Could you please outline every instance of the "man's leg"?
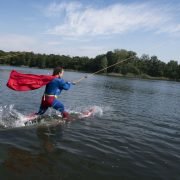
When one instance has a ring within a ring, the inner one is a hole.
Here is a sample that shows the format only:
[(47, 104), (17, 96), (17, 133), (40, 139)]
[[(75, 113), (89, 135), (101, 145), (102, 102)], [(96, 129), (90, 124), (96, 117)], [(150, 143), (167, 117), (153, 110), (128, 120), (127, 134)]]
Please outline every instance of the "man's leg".
[(47, 111), (48, 107), (41, 106), (43, 105), (41, 103), (41, 105), (38, 112), (34, 114), (39, 115), (41, 115), (45, 113)]
[(51, 99), (44, 96), (42, 98), (40, 107), (38, 112), (34, 114), (39, 115), (41, 115), (45, 113), (50, 105), (51, 102), (51, 105), (54, 99), (51, 100)]
[(53, 101), (52, 107), (60, 112), (61, 112), (63, 118), (68, 118), (69, 117), (69, 113), (64, 110), (64, 106), (61, 102), (56, 99)]

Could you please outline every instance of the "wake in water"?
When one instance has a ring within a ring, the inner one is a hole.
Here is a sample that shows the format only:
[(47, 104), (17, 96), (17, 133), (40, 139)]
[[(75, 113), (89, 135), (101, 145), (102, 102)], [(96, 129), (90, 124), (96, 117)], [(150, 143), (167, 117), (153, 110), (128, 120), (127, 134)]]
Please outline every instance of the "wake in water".
[[(9, 128), (21, 127), (25, 126), (25, 122), (27, 122), (27, 115), (24, 115), (16, 110), (13, 105), (6, 106), (8, 105), (5, 106), (0, 106), (0, 129)], [(84, 119), (88, 117), (102, 116), (103, 114), (103, 108), (99, 106), (88, 106), (90, 107), (83, 108), (83, 107), (77, 110), (68, 110), (68, 111), (73, 118), (72, 120), (80, 119)], [(46, 112), (47, 115), (43, 115), (37, 118), (39, 120), (47, 121), (48, 122), (57, 120), (62, 118), (60, 113), (51, 109), (48, 111), (48, 115)], [(31, 123), (27, 124), (29, 125), (33, 124)], [(92, 114), (87, 114), (90, 113)]]
[(23, 119), (25, 116), (19, 112), (15, 109), (14, 110), (14, 105), (8, 105), (10, 106), (5, 105), (7, 106), (0, 106), (0, 127), (2, 128), (6, 128), (17, 127), (24, 126)]
[[(91, 116), (102, 116), (103, 114), (103, 108), (99, 106), (89, 106), (85, 108), (84, 107), (78, 108), (77, 110), (73, 110), (69, 109), (68, 112), (71, 114), (77, 114), (78, 118), (78, 119), (82, 119), (89, 116), (88, 115), (89, 111), (91, 114)], [(86, 117), (86, 113), (87, 111), (87, 115)]]

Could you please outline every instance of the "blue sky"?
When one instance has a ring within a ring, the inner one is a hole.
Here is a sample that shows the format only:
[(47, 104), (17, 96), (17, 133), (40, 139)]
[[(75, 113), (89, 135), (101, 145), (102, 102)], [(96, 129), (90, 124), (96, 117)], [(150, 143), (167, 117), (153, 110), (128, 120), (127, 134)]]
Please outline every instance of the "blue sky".
[(64, 1), (60, 0), (33, 0), (29, 1), (21, 0), (0, 0), (0, 50), (9, 51), (32, 51), (36, 53), (55, 54), (75, 56), (83, 56), (94, 57), (97, 55), (102, 54), (115, 49), (123, 49), (135, 51), (139, 57), (143, 54), (147, 54), (150, 56), (156, 55), (162, 61), (167, 62), (174, 59), (180, 63), (180, 0), (123, 0), (82, 0), (76, 1), (68, 0)]

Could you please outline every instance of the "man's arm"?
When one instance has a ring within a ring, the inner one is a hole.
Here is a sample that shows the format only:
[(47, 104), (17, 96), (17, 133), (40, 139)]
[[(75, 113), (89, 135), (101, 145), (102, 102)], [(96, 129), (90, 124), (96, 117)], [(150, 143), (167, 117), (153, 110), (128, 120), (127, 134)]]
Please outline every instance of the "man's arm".
[(66, 82), (62, 79), (61, 78), (60, 85), (60, 89), (67, 90), (69, 90), (72, 84), (71, 82)]

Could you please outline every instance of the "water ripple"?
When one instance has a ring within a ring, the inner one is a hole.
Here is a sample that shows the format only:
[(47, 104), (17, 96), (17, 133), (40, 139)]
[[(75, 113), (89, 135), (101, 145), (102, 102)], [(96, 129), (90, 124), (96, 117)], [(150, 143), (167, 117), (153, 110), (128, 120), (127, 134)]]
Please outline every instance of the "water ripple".
[[(14, 177), (21, 179), (27, 178), (30, 171), (35, 177), (40, 177), (52, 179), (117, 179), (158, 179), (167, 180), (171, 179), (176, 180), (180, 180), (180, 146), (179, 142), (180, 136), (180, 113), (179, 109), (180, 105), (180, 84), (176, 82), (164, 81), (152, 81), (132, 79), (117, 78), (102, 76), (94, 76), (82, 82), (78, 85), (73, 87), (72, 91), (65, 92), (61, 97), (61, 101), (70, 109), (77, 111), (94, 106), (98, 107), (102, 112), (86, 119), (79, 119), (70, 123), (56, 126), (40, 128), (39, 127), (19, 128), (10, 129), (0, 131), (0, 139), (1, 145), (0, 154), (1, 158), (0, 175), (0, 179), (6, 179)], [(24, 114), (36, 111), (38, 107), (43, 90), (39, 90), (20, 94), (19, 93), (8, 89), (5, 85), (8, 78), (11, 67), (7, 67), (6, 71), (2, 71), (0, 66), (0, 77), (4, 87), (0, 90), (1, 94), (7, 94), (7, 96), (2, 96), (0, 102), (0, 125), (3, 126), (9, 123), (10, 127), (14, 127), (10, 114)], [(83, 76), (83, 73), (67, 72), (65, 77), (69, 80)], [(30, 69), (27, 68), (28, 72), (46, 74), (50, 70)], [(11, 104), (14, 104), (13, 110), (8, 110)], [(19, 68), (25, 70), (27, 69)]]

